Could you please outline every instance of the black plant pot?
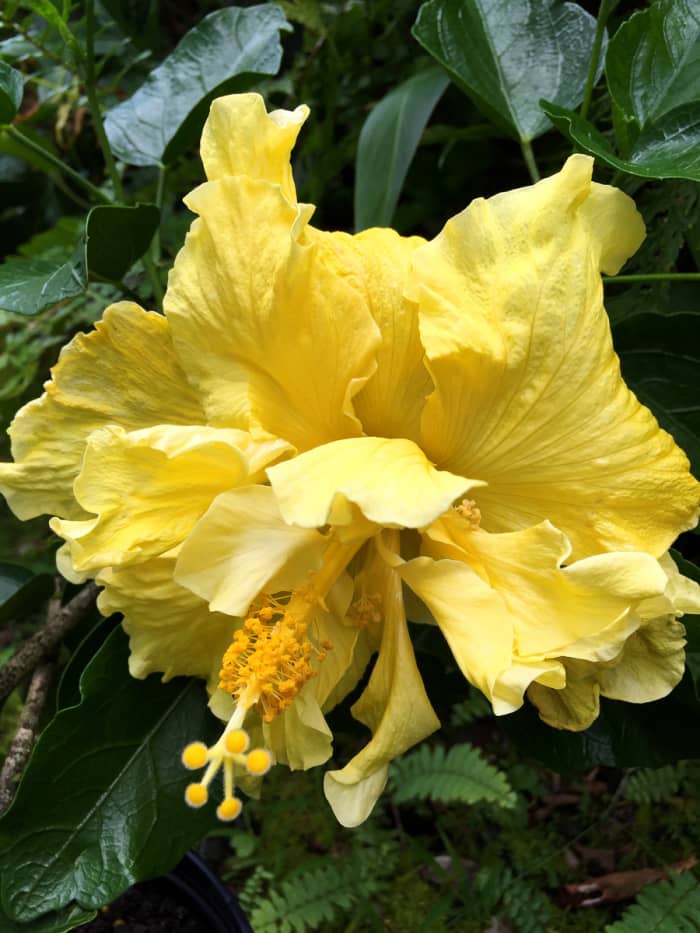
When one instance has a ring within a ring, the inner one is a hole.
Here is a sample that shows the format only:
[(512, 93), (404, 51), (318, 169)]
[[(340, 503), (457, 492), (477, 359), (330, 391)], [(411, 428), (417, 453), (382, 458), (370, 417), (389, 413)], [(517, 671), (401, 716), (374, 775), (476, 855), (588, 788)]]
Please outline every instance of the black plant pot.
[(162, 877), (136, 884), (98, 914), (92, 922), (77, 929), (86, 933), (100, 933), (113, 930), (117, 920), (120, 933), (202, 933), (254, 933), (234, 895), (195, 853), (189, 852), (172, 872)]

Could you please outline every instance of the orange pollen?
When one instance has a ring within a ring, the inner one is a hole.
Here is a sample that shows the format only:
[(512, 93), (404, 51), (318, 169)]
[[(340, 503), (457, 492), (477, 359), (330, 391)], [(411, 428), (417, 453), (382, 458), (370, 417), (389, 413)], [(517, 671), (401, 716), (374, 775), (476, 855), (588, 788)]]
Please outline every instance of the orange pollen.
[(223, 657), (219, 687), (238, 699), (245, 689), (251, 688), (258, 697), (256, 705), (262, 719), (268, 723), (288, 707), (306, 683), (317, 673), (311, 661), (322, 661), (330, 645), (324, 642), (322, 649), (315, 646), (307, 636), (307, 623), (304, 617), (308, 614), (310, 600), (307, 594), (300, 592), (287, 599), (286, 603), (269, 596), (263, 596), (257, 609), (250, 614), (240, 629), (235, 632), (231, 643)]

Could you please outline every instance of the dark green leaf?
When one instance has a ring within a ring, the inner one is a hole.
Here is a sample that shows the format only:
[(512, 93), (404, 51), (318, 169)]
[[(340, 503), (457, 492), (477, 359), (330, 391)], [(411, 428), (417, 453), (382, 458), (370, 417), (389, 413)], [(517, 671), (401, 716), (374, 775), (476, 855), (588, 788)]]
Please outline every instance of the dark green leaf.
[(561, 3), (556, 0), (488, 0), (429, 0), (420, 9), (413, 31), (415, 38), (439, 61), (480, 108), (507, 131), (523, 141), (528, 141), (547, 131), (549, 126), (537, 103), (543, 96), (565, 107), (575, 107), (582, 100), (595, 34), (595, 20), (575, 3)]
[(607, 139), (590, 124), (572, 111), (543, 100), (540, 104), (543, 110), (559, 130), (584, 150), (620, 171), (646, 178), (684, 178), (700, 182), (700, 103), (690, 104), (676, 109), (642, 132), (636, 140), (627, 160), (617, 156)]
[(82, 924), (90, 922), (96, 915), (96, 910), (87, 910), (74, 903), (64, 909), (44, 914), (29, 923), (20, 923), (10, 919), (0, 908), (0, 930), (4, 933), (67, 933)]
[(137, 206), (101, 205), (92, 208), (87, 217), (83, 234), (68, 262), (58, 263), (37, 257), (29, 259), (11, 258), (0, 267), (0, 309), (21, 314), (33, 315), (59, 302), (80, 294), (84, 291), (89, 280), (118, 282), (133, 264), (147, 249), (159, 222), (159, 209), (154, 205), (142, 204)]
[(698, 373), (700, 369), (700, 315), (691, 313), (668, 315), (645, 313), (629, 318), (615, 327), (613, 334), (615, 346), (621, 360), (623, 376), (641, 402), (652, 410), (663, 427), (670, 432), (687, 454), (695, 471), (700, 470), (700, 405), (697, 400)]
[(69, 660), (63, 670), (56, 692), (56, 706), (57, 710), (80, 704), (80, 679), (85, 669), (100, 649), (117, 624), (120, 617), (114, 616), (108, 619), (100, 618), (90, 626), (87, 632), (74, 649)]
[(29, 611), (42, 603), (53, 593), (53, 582), (51, 576), (47, 574), (36, 575), (30, 570), (21, 566), (2, 562), (0, 566), (0, 624)]
[(156, 675), (139, 682), (127, 673), (127, 638), (119, 627), (112, 634), (81, 677), (82, 704), (59, 712), (40, 737), (21, 783), (14, 804), (0, 822), (0, 887), (3, 908), (12, 919), (26, 921), (75, 901), (89, 909), (108, 903), (135, 881), (167, 873), (190, 846), (212, 828), (214, 817), (212, 805), (197, 811), (185, 806), (182, 795), (188, 779), (180, 761), (180, 750), (190, 739), (212, 740), (217, 726), (208, 711), (204, 686), (193, 680), (177, 679), (163, 685)]
[(120, 28), (134, 43), (139, 48), (154, 48), (158, 43), (158, 29), (159, 25), (158, 14), (158, 0), (101, 0), (101, 4), (113, 18)]
[(76, 61), (80, 61), (83, 56), (82, 49), (67, 23), (67, 14), (70, 10), (70, 4), (63, 4), (63, 14), (51, 0), (23, 0), (23, 6), (31, 10), (56, 29), (65, 43), (70, 49)]
[(4, 62), (0, 61), (0, 124), (10, 124), (21, 106), (23, 95), (23, 79), (21, 73)]
[(114, 153), (120, 159), (133, 165), (156, 165), (170, 162), (198, 137), (212, 99), (225, 92), (244, 90), (254, 82), (254, 76), (277, 74), (282, 53), (278, 32), (290, 29), (281, 9), (272, 3), (246, 8), (229, 7), (209, 14), (183, 38), (176, 48), (149, 77), (133, 96), (107, 113), (105, 128)]
[(639, 11), (622, 24), (609, 44), (606, 62), (606, 73), (610, 92), (618, 106), (629, 116), (634, 117), (641, 127), (654, 122), (677, 107), (700, 99), (700, 0), (657, 0), (647, 10)]
[(358, 145), (354, 202), (355, 226), (357, 231), (374, 226), (389, 226), (409, 167), (424, 129), (435, 106), (449, 83), (449, 78), (442, 68), (432, 68), (410, 78), (385, 96), (374, 108), (362, 127)]

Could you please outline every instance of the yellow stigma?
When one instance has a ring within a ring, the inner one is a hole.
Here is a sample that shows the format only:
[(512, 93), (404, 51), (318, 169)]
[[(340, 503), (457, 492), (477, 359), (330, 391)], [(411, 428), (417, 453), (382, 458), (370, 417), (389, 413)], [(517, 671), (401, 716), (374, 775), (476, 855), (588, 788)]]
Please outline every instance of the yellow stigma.
[(222, 802), (217, 809), (217, 817), (221, 820), (226, 822), (235, 820), (240, 814), (242, 810), (242, 804), (239, 798), (235, 797), (227, 797)]
[(186, 746), (182, 753), (182, 762), (187, 769), (194, 770), (204, 767), (208, 759), (208, 751), (206, 745), (201, 742), (193, 742)]
[(260, 748), (252, 751), (247, 755), (246, 766), (250, 773), (257, 776), (266, 774), (269, 770), (272, 764), (272, 757), (270, 753), (267, 749)]
[(229, 731), (225, 736), (225, 743), (227, 751), (231, 753), (241, 753), (247, 751), (249, 744), (249, 738), (247, 733), (241, 729)]
[(206, 804), (208, 797), (207, 787), (201, 783), (192, 783), (187, 786), (185, 793), (185, 799), (188, 805), (194, 808), (198, 808)]

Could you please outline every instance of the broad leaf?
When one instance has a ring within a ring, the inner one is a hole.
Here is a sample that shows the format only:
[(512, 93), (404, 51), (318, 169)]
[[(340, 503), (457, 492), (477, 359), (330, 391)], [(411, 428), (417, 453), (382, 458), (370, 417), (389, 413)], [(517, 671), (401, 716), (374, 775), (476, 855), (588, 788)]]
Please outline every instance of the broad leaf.
[(645, 313), (629, 318), (615, 327), (613, 334), (614, 343), (621, 360), (623, 376), (641, 402), (652, 410), (663, 427), (670, 432), (689, 457), (695, 472), (700, 471), (700, 405), (697, 400), (698, 373), (700, 369), (700, 315), (691, 313), (668, 315)]
[(0, 124), (10, 124), (15, 117), (22, 103), (24, 85), (21, 73), (4, 62), (0, 61)]
[(606, 59), (606, 74), (610, 92), (618, 106), (629, 116), (634, 117), (641, 127), (654, 122), (677, 107), (700, 99), (700, 0), (657, 0), (647, 9), (636, 13), (622, 24), (610, 42)]
[(42, 574), (36, 575), (30, 570), (22, 566), (1, 562), (0, 567), (0, 623), (5, 622), (31, 610), (42, 603), (53, 593), (53, 580), (49, 574)]
[(57, 303), (81, 294), (85, 289), (89, 280), (118, 282), (133, 264), (147, 249), (159, 222), (159, 209), (154, 205), (145, 204), (132, 207), (117, 205), (100, 205), (92, 208), (87, 217), (83, 233), (70, 259), (61, 263), (44, 259), (39, 256), (31, 258), (10, 258), (0, 268), (0, 309), (31, 316)]
[(557, 128), (582, 149), (622, 172), (646, 178), (684, 178), (700, 182), (700, 103), (690, 104), (676, 109), (642, 132), (636, 140), (627, 160), (616, 155), (607, 139), (590, 124), (572, 111), (543, 100), (540, 106)]
[(412, 34), (450, 73), (455, 80), (483, 111), (507, 131), (523, 141), (529, 141), (551, 128), (537, 104), (543, 96), (565, 107), (576, 107), (582, 99), (595, 36), (596, 21), (576, 3), (561, 3), (555, 0), (462, 0), (429, 0), (420, 9)]
[(128, 646), (122, 628), (115, 630), (81, 676), (82, 704), (59, 712), (42, 735), (34, 751), (11, 809), (0, 821), (0, 891), (3, 909), (14, 920), (29, 921), (49, 910), (57, 910), (74, 901), (89, 909), (108, 903), (135, 881), (169, 872), (185, 852), (214, 825), (213, 805), (196, 811), (185, 806), (182, 795), (188, 779), (180, 761), (180, 750), (190, 739), (212, 740), (217, 728), (208, 711), (205, 690), (199, 682), (179, 678), (164, 685), (155, 675), (141, 682), (130, 677), (127, 666)]
[(432, 68), (408, 79), (383, 98), (373, 109), (362, 128), (359, 139), (357, 156), (354, 203), (355, 225), (357, 231), (374, 226), (389, 226), (408, 170), (423, 132), (433, 110), (450, 81), (442, 68)]
[(280, 65), (282, 52), (279, 36), (280, 30), (290, 29), (281, 9), (272, 3), (245, 8), (229, 7), (209, 14), (183, 38), (176, 48), (148, 78), (132, 97), (111, 110), (106, 116), (105, 127), (112, 149), (118, 158), (132, 165), (156, 165), (170, 162), (198, 137), (212, 99), (222, 93), (244, 90), (254, 84), (255, 76), (276, 74)]
[(87, 910), (74, 903), (64, 909), (43, 914), (29, 923), (20, 923), (12, 920), (0, 909), (0, 930), (4, 933), (67, 933), (80, 925), (91, 922), (96, 915), (96, 911), (92, 909)]

